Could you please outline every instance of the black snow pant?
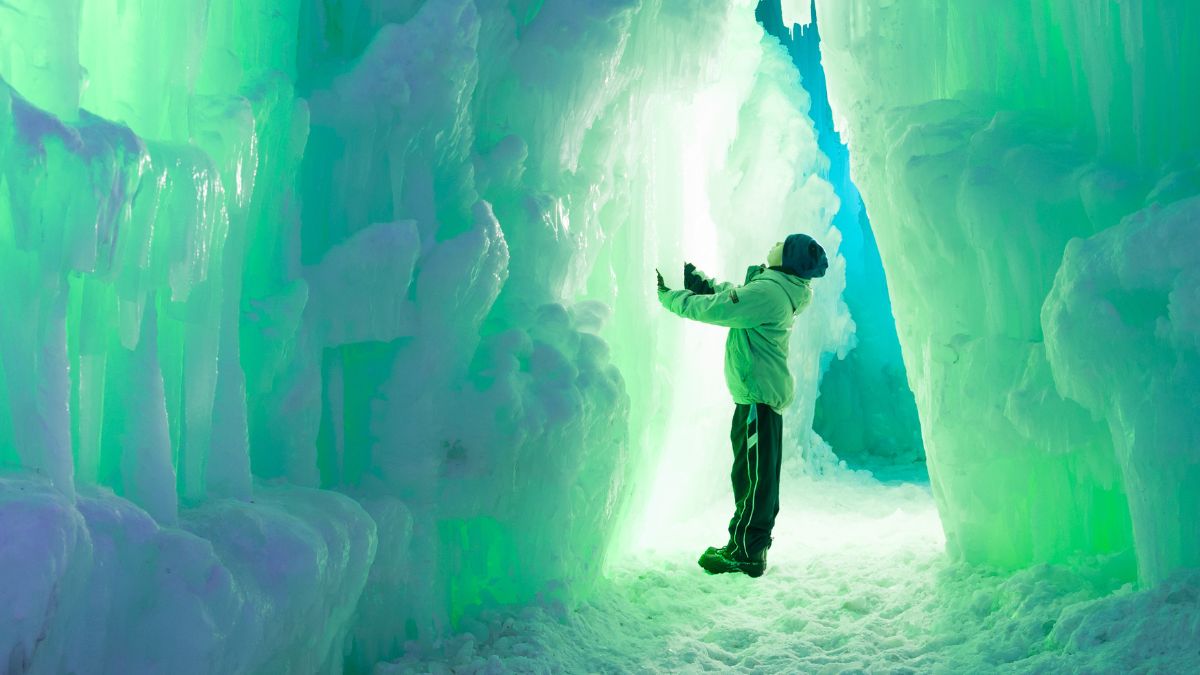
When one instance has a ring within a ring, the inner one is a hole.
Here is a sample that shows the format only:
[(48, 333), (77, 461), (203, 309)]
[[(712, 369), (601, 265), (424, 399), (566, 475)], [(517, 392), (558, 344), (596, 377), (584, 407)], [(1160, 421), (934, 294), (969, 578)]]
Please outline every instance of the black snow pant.
[(782, 417), (766, 404), (737, 404), (732, 421), (731, 436), (734, 458), (731, 475), (735, 504), (735, 513), (729, 525), (731, 551), (743, 555), (754, 556), (771, 545), (771, 534), (779, 509), (779, 492), (781, 457)]

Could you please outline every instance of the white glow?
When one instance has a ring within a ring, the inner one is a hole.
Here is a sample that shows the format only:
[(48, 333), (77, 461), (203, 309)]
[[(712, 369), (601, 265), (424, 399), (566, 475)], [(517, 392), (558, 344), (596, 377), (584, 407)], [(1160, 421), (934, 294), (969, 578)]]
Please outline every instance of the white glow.
[[(912, 484), (881, 484), (863, 473), (848, 473), (843, 476), (819, 480), (789, 475), (785, 473), (781, 487), (781, 511), (773, 535), (772, 558), (777, 560), (792, 559), (799, 560), (851, 550), (861, 550), (874, 557), (885, 557), (916, 548), (943, 550), (945, 541), (942, 526), (927, 486)], [(706, 509), (658, 530), (654, 538), (646, 538), (644, 550), (650, 554), (673, 558), (683, 555), (698, 555), (707, 546), (723, 544), (727, 538), (726, 527), (732, 511), (732, 493), (727, 487), (722, 498)]]
[[(694, 515), (698, 499), (728, 489), (727, 468), (731, 451), (726, 440), (733, 407), (723, 377), (724, 342), (728, 329), (688, 321), (680, 323), (679, 360), (682, 367), (671, 375), (672, 402), (668, 413), (667, 432), (647, 506), (635, 530), (635, 548), (653, 547), (662, 535), (663, 523), (677, 523)], [(728, 91), (715, 86), (699, 92), (677, 112), (678, 128), (688, 140), (682, 145), (680, 165), (683, 229), (680, 259), (665, 262), (663, 273), (676, 284), (681, 277), (683, 261), (692, 262), (710, 275), (719, 275), (726, 262), (727, 252), (721, 251), (709, 196), (711, 188), (709, 180), (714, 169), (719, 167), (732, 141), (732, 130), (736, 129), (736, 110), (727, 104)]]
[(784, 25), (790, 29), (796, 24), (802, 26), (806, 26), (810, 24), (812, 19), (811, 12), (811, 0), (782, 0), (782, 13)]
[(719, 257), (717, 248), (716, 227), (712, 217), (708, 194), (707, 176), (712, 149), (708, 141), (714, 116), (713, 110), (700, 102), (692, 107), (691, 131), (690, 136), (699, 142), (684, 144), (682, 162), (682, 183), (684, 230), (684, 245), (686, 254), (692, 257), (691, 262), (703, 268), (714, 269)]

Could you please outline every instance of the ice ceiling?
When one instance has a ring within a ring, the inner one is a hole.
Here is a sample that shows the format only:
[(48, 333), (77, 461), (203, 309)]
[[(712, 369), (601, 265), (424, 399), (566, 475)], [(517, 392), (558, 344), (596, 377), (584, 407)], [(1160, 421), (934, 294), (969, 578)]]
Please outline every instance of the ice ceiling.
[[(447, 632), (481, 606), (586, 596), (609, 555), (639, 547), (721, 490), (723, 467), (728, 402), (719, 381), (720, 333), (664, 318), (652, 297), (655, 265), (675, 284), (683, 259), (733, 279), (790, 231), (810, 231), (832, 254), (844, 238), (832, 222), (839, 205), (796, 72), (786, 52), (756, 24), (751, 0), (201, 0), (6, 0), (0, 8), (0, 656), (14, 672), (243, 672), (364, 668)], [(950, 554), (1007, 568), (1111, 554), (1129, 579), (1150, 587), (1200, 562), (1200, 424), (1200, 169), (1200, 57), (1185, 36), (1200, 31), (1200, 7), (1188, 2), (977, 4), (851, 0), (817, 2), (830, 95), (874, 227)], [(830, 450), (812, 430), (821, 367), (855, 347), (855, 323), (842, 297), (851, 265), (835, 260), (791, 346), (799, 400), (784, 422), (797, 472)], [(807, 3), (787, 3), (788, 16), (807, 16)]]

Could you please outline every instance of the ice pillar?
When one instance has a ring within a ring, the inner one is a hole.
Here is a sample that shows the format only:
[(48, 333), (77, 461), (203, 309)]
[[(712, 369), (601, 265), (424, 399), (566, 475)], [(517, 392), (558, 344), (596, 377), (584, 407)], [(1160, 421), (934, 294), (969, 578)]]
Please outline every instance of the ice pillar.
[[(861, 0), (817, 3), (834, 110), (850, 139), (854, 176), (872, 213), (910, 378), (918, 403), (931, 475), (951, 550), (971, 560), (1011, 565), (1066, 559), (1075, 552), (1120, 552), (1136, 545), (1143, 580), (1157, 582), (1170, 567), (1197, 564), (1194, 546), (1179, 541), (1172, 523), (1195, 520), (1195, 474), (1164, 458), (1187, 455), (1193, 423), (1171, 404), (1143, 417), (1113, 389), (1097, 399), (1084, 394), (1090, 372), (1110, 369), (1098, 360), (1083, 368), (1084, 345), (1067, 337), (1083, 330), (1099, 343), (1109, 340), (1094, 314), (1059, 308), (1081, 290), (1077, 278), (1103, 258), (1084, 264), (1078, 256), (1100, 245), (1120, 221), (1143, 208), (1155, 209), (1200, 191), (1192, 178), (1200, 128), (1182, 112), (1200, 105), (1193, 83), (1200, 67), (1194, 48), (1165, 37), (1197, 25), (1200, 14), (1191, 3), (1070, 3), (962, 5), (936, 1), (905, 3)], [(1103, 360), (1192, 359), (1188, 341), (1140, 341), (1106, 352)], [(1127, 319), (1159, 312), (1154, 301)], [(1136, 427), (1138, 439), (1158, 438), (1153, 444), (1130, 443)], [(1165, 241), (1151, 256), (1172, 256)], [(1159, 503), (1171, 493), (1185, 496), (1179, 502)], [(1092, 299), (1118, 308), (1126, 301)]]

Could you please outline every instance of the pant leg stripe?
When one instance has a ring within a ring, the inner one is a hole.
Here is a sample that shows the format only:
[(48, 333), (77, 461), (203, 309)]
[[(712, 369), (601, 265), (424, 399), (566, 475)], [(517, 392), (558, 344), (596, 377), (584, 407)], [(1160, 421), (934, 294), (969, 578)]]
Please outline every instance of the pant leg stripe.
[[(750, 447), (748, 441), (751, 425), (753, 424), (756, 411), (754, 404), (750, 404), (747, 418), (745, 422), (745, 435), (747, 442), (745, 447), (747, 467), (747, 479), (748, 483), (752, 484), (752, 477), (750, 473), (749, 457)], [(732, 535), (733, 550), (736, 551), (738, 547), (738, 538), (737, 534), (746, 515), (746, 502), (750, 497), (749, 491), (738, 505), (738, 520), (734, 527)]]
[[(742, 530), (742, 537), (741, 548), (744, 553), (749, 554), (747, 543), (748, 529), (753, 517), (758, 480), (758, 448), (757, 444), (758, 436), (756, 429), (752, 436), (748, 434), (747, 443), (747, 471), (750, 487), (743, 505), (742, 518), (746, 516), (745, 502), (749, 501), (749, 516)], [(757, 423), (757, 404), (752, 402), (749, 415), (751, 419)], [(751, 472), (751, 453), (753, 452), (754, 468)], [(736, 532), (737, 528), (735, 526), (735, 547), (736, 545)], [(742, 520), (739, 519), (739, 526)], [(747, 429), (749, 433), (749, 425)]]

